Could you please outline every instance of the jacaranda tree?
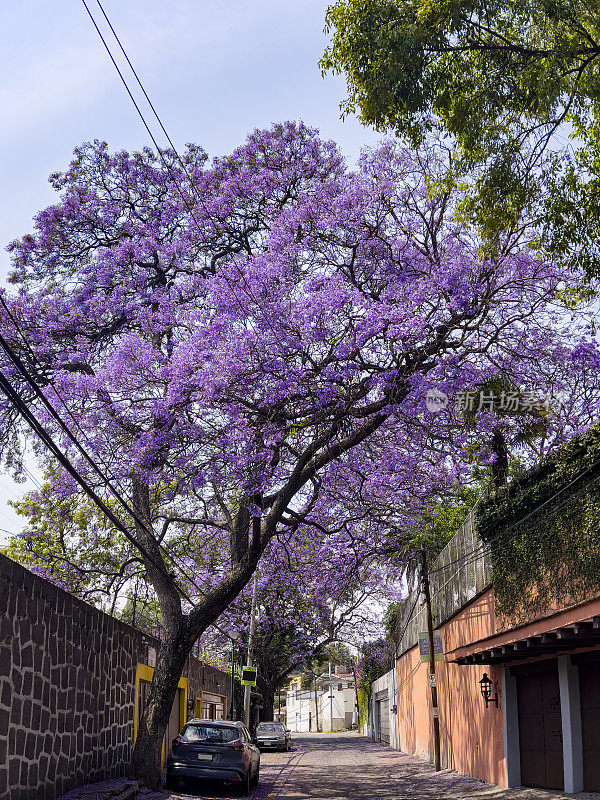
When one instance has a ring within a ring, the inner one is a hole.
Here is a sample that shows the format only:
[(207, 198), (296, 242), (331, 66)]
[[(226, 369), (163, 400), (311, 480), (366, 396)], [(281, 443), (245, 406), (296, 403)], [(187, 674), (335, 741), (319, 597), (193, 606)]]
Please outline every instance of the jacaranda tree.
[[(403, 474), (396, 502), (427, 496), (429, 471), (436, 477), (461, 442), (444, 437), (437, 456), (423, 460), (421, 443), (432, 442), (438, 419), (425, 406), (426, 393), (437, 385), (449, 396), (502, 370), (518, 385), (543, 373), (544, 363), (598, 369), (598, 351), (556, 305), (561, 276), (551, 263), (541, 262), (524, 248), (482, 260), (470, 231), (453, 220), (454, 190), (437, 180), (444, 166), (431, 151), (417, 156), (390, 143), (364, 156), (355, 172), (348, 170), (336, 146), (302, 125), (289, 123), (253, 133), (243, 147), (209, 165), (201, 149), (189, 147), (180, 163), (174, 153), (110, 153), (102, 142), (81, 146), (68, 170), (51, 178), (60, 200), (37, 216), (33, 232), (11, 245), (14, 293), (5, 300), (37, 358), (33, 359), (7, 315), (2, 315), (2, 331), (85, 448), (134, 509), (135, 519), (122, 512), (139, 549), (138, 557), (160, 603), (164, 635), (133, 754), (133, 772), (152, 786), (159, 785), (161, 744), (180, 674), (192, 646), (246, 585), (269, 543), (324, 506), (318, 499), (330, 481), (353, 481), (366, 470), (369, 490), (382, 489), (388, 474)], [(89, 483), (108, 497), (107, 484), (79, 453), (11, 363), (1, 366)], [(18, 446), (30, 433), (7, 402), (1, 408), (2, 449), (9, 465), (18, 468)], [(79, 490), (72, 478), (55, 469), (51, 488), (62, 499)], [(176, 558), (169, 545), (183, 533), (193, 554)], [(189, 573), (203, 551), (215, 554), (194, 574)]]

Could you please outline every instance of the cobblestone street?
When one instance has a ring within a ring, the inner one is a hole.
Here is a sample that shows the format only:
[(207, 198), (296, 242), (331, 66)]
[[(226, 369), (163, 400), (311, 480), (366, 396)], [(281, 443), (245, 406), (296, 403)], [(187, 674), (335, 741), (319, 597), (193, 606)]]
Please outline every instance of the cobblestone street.
[[(354, 733), (308, 734), (294, 736), (293, 749), (287, 753), (264, 753), (261, 762), (260, 786), (251, 793), (252, 800), (308, 800), (315, 797), (324, 800), (441, 800), (459, 798), (502, 800), (554, 800), (575, 797), (579, 800), (600, 800), (600, 794), (585, 793), (574, 795), (530, 789), (503, 789), (448, 771), (436, 774), (429, 765), (417, 759), (384, 747)], [(172, 799), (196, 797), (206, 800), (231, 796), (229, 792), (217, 791), (207, 794), (172, 793)]]

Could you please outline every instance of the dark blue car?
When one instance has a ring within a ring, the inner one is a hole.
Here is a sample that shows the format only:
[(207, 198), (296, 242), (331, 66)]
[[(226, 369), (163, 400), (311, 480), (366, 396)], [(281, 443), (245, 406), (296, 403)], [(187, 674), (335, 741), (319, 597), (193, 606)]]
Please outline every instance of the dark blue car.
[(246, 727), (240, 722), (193, 719), (187, 723), (177, 738), (173, 740), (171, 752), (167, 760), (167, 788), (177, 789), (181, 780), (202, 780), (222, 782), (235, 788), (242, 797), (248, 794), (251, 787), (258, 784), (260, 765), (260, 751), (254, 743)]

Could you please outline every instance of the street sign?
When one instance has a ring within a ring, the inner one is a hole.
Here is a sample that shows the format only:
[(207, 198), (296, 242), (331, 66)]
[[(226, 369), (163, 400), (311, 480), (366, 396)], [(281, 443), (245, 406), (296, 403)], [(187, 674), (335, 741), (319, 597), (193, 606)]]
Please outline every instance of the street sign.
[(429, 673), (428, 675), (428, 679), (429, 687), (432, 688), (436, 687), (436, 675), (434, 674)]
[(241, 685), (245, 686), (256, 687), (257, 667), (247, 665), (242, 668)]
[[(424, 663), (430, 663), (429, 642), (428, 631), (419, 633), (419, 645), (420, 661)], [(434, 632), (434, 655), (435, 661), (444, 661), (444, 652), (443, 637), (440, 632)]]

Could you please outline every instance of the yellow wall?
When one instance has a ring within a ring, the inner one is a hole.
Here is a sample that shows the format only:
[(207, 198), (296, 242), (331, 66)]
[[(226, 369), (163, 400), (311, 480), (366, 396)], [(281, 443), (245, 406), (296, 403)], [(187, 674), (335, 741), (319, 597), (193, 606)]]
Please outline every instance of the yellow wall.
[[(134, 712), (134, 742), (137, 737), (139, 713), (139, 686), (141, 680), (151, 682), (154, 674), (154, 668), (148, 666), (137, 662), (135, 681)], [(178, 688), (182, 690), (180, 694), (180, 724), (184, 725), (187, 719), (186, 712), (187, 707), (188, 679), (183, 677), (178, 681)], [(164, 744), (162, 759), (164, 763)]]

